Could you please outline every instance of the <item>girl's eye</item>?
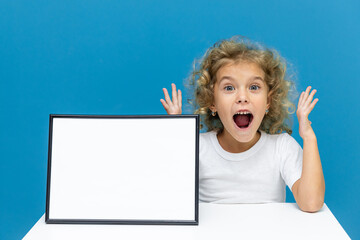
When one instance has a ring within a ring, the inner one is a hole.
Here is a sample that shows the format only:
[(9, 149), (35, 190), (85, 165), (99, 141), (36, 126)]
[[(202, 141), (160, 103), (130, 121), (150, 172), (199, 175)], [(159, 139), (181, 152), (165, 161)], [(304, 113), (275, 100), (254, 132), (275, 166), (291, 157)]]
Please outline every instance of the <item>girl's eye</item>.
[(250, 85), (250, 90), (258, 90), (260, 87), (256, 85), (252, 85), (251, 87)]
[(234, 87), (232, 86), (226, 86), (223, 88), (227, 91), (229, 91), (234, 90)]

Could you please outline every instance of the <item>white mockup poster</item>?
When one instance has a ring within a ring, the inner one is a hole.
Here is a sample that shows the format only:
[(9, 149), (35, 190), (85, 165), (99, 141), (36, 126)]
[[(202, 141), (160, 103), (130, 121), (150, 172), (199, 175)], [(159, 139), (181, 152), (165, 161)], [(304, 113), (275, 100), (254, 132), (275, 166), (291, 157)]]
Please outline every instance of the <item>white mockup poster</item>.
[(181, 224), (198, 225), (198, 130), (199, 115), (120, 116), (78, 115), (50, 115), (49, 150), (46, 204), (46, 223), (89, 223), (112, 224)]

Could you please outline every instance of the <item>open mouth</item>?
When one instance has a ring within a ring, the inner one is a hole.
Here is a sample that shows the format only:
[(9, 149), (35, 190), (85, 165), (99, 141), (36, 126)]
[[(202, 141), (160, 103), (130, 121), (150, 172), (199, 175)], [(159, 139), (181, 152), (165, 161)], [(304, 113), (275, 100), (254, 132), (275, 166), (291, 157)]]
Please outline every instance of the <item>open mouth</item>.
[(249, 112), (243, 113), (245, 112), (237, 112), (233, 117), (233, 119), (236, 125), (240, 128), (248, 128), (251, 123), (253, 119), (253, 115)]

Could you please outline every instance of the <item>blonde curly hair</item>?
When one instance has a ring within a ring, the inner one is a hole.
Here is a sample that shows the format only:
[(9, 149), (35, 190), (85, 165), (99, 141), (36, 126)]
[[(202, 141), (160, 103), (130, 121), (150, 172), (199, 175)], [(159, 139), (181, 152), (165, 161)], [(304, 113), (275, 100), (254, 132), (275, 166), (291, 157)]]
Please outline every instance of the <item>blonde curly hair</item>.
[[(206, 126), (208, 131), (216, 130), (220, 133), (224, 128), (218, 116), (212, 116), (210, 108), (214, 100), (214, 86), (216, 82), (216, 74), (219, 69), (229, 63), (237, 62), (241, 61), (249, 63), (256, 63), (265, 72), (265, 81), (269, 89), (270, 103), (269, 111), (264, 117), (259, 129), (271, 134), (277, 134), (285, 131), (289, 134), (293, 134), (290, 126), (292, 123), (289, 115), (295, 113), (295, 106), (289, 99), (289, 91), (296, 92), (294, 83), (286, 73), (286, 63), (284, 59), (280, 57), (276, 50), (266, 48), (260, 44), (253, 42), (248, 39), (241, 36), (235, 36), (227, 40), (222, 40), (217, 42), (207, 50), (203, 57), (199, 60), (195, 60), (192, 73), (186, 80), (188, 84), (185, 84), (195, 97), (195, 102), (191, 99), (187, 100), (193, 107), (195, 114), (200, 114), (201, 124), (199, 129), (203, 129), (203, 122)], [(290, 124), (286, 123), (286, 120), (290, 120)]]

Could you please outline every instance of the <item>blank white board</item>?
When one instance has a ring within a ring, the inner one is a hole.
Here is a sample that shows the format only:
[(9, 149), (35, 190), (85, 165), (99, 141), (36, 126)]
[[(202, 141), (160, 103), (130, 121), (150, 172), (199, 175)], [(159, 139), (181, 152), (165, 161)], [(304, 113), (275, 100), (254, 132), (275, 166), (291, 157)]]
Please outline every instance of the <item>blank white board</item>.
[(198, 224), (198, 115), (123, 116), (50, 115), (48, 170), (46, 209), (46, 223), (66, 223), (157, 224)]

